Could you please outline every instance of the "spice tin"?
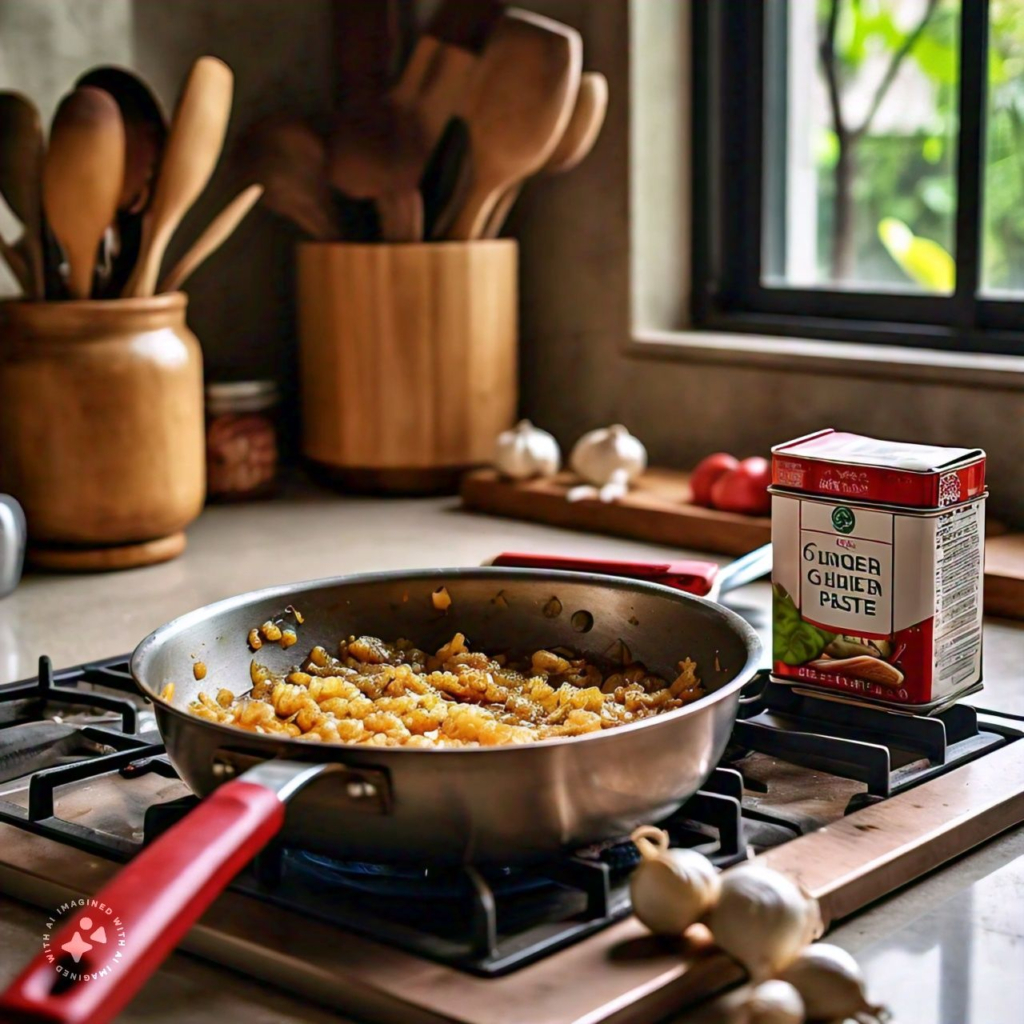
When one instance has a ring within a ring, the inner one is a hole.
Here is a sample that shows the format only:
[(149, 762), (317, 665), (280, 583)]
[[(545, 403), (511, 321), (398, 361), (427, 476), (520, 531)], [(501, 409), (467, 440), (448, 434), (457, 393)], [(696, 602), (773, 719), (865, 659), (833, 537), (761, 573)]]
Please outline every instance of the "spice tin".
[(934, 706), (976, 686), (981, 679), (985, 478), (985, 453), (979, 449), (951, 448), (884, 441), (829, 429), (773, 447), (772, 526), (773, 566), (773, 677), (776, 681), (825, 688), (892, 705)]

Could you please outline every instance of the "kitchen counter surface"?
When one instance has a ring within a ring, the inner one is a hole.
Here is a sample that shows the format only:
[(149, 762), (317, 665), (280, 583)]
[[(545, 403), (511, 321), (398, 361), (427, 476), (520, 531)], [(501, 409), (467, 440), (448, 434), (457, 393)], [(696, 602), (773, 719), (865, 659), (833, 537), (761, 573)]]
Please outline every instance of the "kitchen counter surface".
[[(231, 594), (289, 581), (360, 571), (479, 563), (505, 549), (624, 558), (681, 556), (676, 550), (461, 513), (452, 499), (406, 500), (342, 499), (326, 492), (304, 490), (269, 503), (210, 507), (189, 532), (189, 549), (181, 559), (161, 566), (101, 576), (29, 575), (12, 597), (0, 602), (0, 683), (34, 675), (37, 656), (46, 652), (59, 667), (129, 651), (147, 632), (176, 615)], [(856, 953), (867, 970), (872, 998), (890, 1004), (903, 1024), (992, 1024), (1019, 1019), (1024, 1011), (1024, 829), (1016, 829), (840, 925), (829, 938)], [(151, 1024), (187, 1020), (195, 1024), (236, 1019), (249, 1023), (338, 1021), (338, 1017), (259, 983), (178, 953), (165, 964), (120, 1019)], [(975, 698), (977, 704), (1024, 716), (1024, 625), (992, 620), (986, 627), (986, 689)], [(0, 987), (40, 947), (43, 911), (0, 896)], [(769, 587), (762, 582), (736, 592), (728, 602), (763, 630), (769, 625)], [(711, 1024), (728, 1019), (722, 1001), (684, 1019)]]

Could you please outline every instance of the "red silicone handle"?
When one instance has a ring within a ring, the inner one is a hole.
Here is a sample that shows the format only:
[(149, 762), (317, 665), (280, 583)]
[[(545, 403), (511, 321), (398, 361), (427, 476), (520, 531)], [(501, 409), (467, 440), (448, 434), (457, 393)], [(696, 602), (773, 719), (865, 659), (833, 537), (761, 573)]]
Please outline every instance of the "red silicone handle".
[(719, 568), (716, 563), (696, 560), (685, 560), (660, 563), (594, 559), (565, 556), (509, 552), (498, 555), (491, 563), (496, 566), (590, 572), (636, 579), (648, 580), (701, 596), (710, 592)]
[[(191, 813), (144, 850), (93, 898), (95, 902), (77, 912), (49, 941), (46, 951), (35, 958), (0, 998), (0, 1020), (44, 1021), (62, 1024), (103, 1024), (116, 1016), (233, 877), (281, 829), (286, 807), (271, 789), (240, 779), (225, 783)], [(83, 915), (94, 923), (86, 930), (85, 941), (102, 924), (107, 942), (94, 944), (75, 964), (72, 954), (61, 949), (80, 935)], [(62, 965), (75, 974), (100, 974), (93, 980), (70, 980), (58, 973)], [(111, 909), (109, 916), (98, 904)]]

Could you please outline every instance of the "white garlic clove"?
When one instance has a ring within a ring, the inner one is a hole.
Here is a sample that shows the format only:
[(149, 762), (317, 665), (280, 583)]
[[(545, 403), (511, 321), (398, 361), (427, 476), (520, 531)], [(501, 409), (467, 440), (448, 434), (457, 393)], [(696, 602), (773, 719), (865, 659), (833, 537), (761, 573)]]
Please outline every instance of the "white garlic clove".
[(558, 472), (561, 462), (561, 453), (556, 439), (549, 433), (536, 427), (528, 420), (523, 419), (514, 428), (501, 433), (497, 439), (494, 461), (495, 466), (504, 476), (514, 479), (528, 479), (540, 476), (551, 476)]
[(780, 975), (800, 992), (808, 1015), (813, 1019), (845, 1019), (851, 1017), (865, 1023), (887, 1019), (888, 1014), (883, 1006), (870, 1004), (866, 997), (863, 975), (854, 957), (844, 949), (828, 943), (815, 943), (804, 950)]
[(586, 481), (599, 487), (611, 482), (616, 471), (621, 471), (628, 484), (643, 472), (647, 464), (647, 453), (644, 445), (621, 424), (588, 432), (578, 440), (573, 449), (570, 460), (571, 469)]
[(566, 495), (566, 500), (571, 503), (586, 500), (599, 500), (600, 496), (600, 492), (598, 488), (588, 484), (584, 484), (575, 486), (569, 489)]
[(722, 876), (720, 898), (706, 920), (718, 946), (741, 963), (755, 982), (773, 977), (792, 963), (806, 946), (821, 933), (821, 920), (816, 901), (805, 896), (796, 884), (777, 872), (757, 864), (746, 864), (726, 871)]
[(655, 934), (679, 936), (702, 917), (716, 902), (720, 885), (719, 874), (707, 858), (693, 850), (668, 847), (668, 835), (660, 830), (645, 826), (635, 831), (632, 838), (643, 857), (630, 878), (630, 893), (634, 912), (638, 919)]
[(805, 1017), (805, 1008), (799, 992), (794, 986), (784, 981), (770, 980), (757, 985), (751, 992), (743, 1007), (742, 1021), (746, 1024), (803, 1024)]
[(609, 482), (603, 485), (598, 492), (598, 499), (604, 503), (613, 503), (628, 494), (629, 484), (624, 470), (620, 469), (614, 472)]

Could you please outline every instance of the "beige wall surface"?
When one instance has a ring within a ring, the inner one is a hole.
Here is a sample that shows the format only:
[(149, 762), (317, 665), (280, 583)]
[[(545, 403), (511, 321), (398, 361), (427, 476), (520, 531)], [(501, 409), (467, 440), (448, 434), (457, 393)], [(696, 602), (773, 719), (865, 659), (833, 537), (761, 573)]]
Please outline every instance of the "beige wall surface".
[[(47, 124), (57, 103), (81, 72), (97, 64), (114, 63), (134, 68), (150, 83), (168, 112), (172, 109), (180, 85), (193, 59), (210, 53), (226, 61), (235, 72), (235, 101), (225, 155), (209, 187), (181, 226), (169, 253), (167, 267), (235, 191), (239, 169), (232, 159), (232, 142), (252, 120), (281, 108), (318, 117), (329, 107), (331, 96), (331, 0), (0, 0), (0, 88), (15, 88), (35, 99)], [(258, 207), (233, 237), (189, 282), (191, 325), (202, 342), (209, 376), (244, 378), (271, 376), (290, 384), (295, 374), (292, 277), (294, 232)], [(9, 238), (8, 223), (0, 219), (0, 227)]]
[[(766, 454), (771, 444), (828, 425), (884, 437), (985, 447), (990, 455), (991, 513), (1024, 522), (1024, 392), (837, 376), (799, 371), (799, 367), (773, 369), (641, 357), (625, 349), (631, 331), (630, 286), (629, 21), (627, 0), (531, 0), (528, 7), (578, 26), (585, 39), (585, 68), (603, 71), (610, 81), (609, 119), (592, 155), (571, 174), (532, 183), (524, 192), (510, 226), (522, 241), (522, 402), (524, 414), (568, 443), (593, 426), (622, 421), (646, 442), (653, 461), (684, 468), (711, 451), (725, 449), (741, 455)], [(678, 105), (668, 96), (661, 111), (647, 111), (648, 118), (676, 118)], [(665, 232), (678, 230), (671, 218), (666, 218)], [(646, 101), (658, 104), (656, 93)]]

